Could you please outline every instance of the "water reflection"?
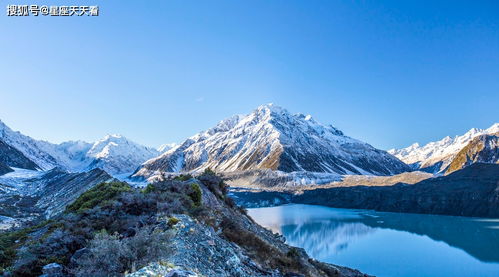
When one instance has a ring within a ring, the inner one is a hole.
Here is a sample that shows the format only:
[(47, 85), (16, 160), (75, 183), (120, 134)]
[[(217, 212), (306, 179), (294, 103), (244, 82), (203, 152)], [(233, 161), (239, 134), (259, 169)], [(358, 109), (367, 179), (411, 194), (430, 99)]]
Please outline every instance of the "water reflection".
[[(326, 207), (305, 205), (287, 205), (278, 207), (250, 209), (249, 213), (258, 223), (284, 235), (289, 244), (304, 248), (312, 257), (328, 262), (337, 263), (361, 269), (368, 273), (390, 276), (404, 275), (409, 276), (425, 276), (425, 274), (444, 276), (465, 276), (478, 273), (482, 276), (499, 276), (499, 220), (429, 215), (386, 213), (362, 210), (335, 209)], [(425, 267), (428, 271), (422, 275), (421, 267)], [(390, 267), (385, 271), (379, 267)], [(363, 260), (370, 260), (369, 264)]]
[(355, 241), (373, 231), (376, 230), (361, 223), (346, 223), (334, 221), (322, 221), (308, 224), (298, 225), (286, 225), (282, 226), (282, 233), (285, 234), (287, 241), (293, 245), (298, 245), (306, 250), (310, 255), (319, 259), (324, 259), (332, 254), (336, 254), (341, 251), (346, 249), (351, 242)]

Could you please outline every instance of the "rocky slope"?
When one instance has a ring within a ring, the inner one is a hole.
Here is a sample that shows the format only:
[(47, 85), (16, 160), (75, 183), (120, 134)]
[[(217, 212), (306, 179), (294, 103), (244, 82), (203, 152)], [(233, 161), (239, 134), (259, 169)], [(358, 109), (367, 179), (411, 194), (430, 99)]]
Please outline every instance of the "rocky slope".
[(429, 143), (423, 146), (416, 143), (406, 148), (389, 150), (388, 152), (394, 155), (399, 159), (412, 166), (413, 169), (418, 169), (433, 173), (441, 173), (445, 172), (452, 161), (461, 150), (465, 147), (476, 137), (481, 135), (492, 134), (499, 132), (499, 123), (495, 123), (489, 129), (481, 129), (473, 128), (463, 135), (461, 136), (450, 137), (448, 136), (439, 141)]
[(63, 211), (68, 204), (72, 202), (85, 191), (99, 183), (113, 180), (113, 178), (104, 171), (100, 169), (95, 169), (88, 172), (78, 173), (69, 173), (57, 168), (43, 173), (36, 173), (31, 176), (12, 178), (14, 180), (9, 180), (9, 176), (0, 178), (0, 216), (6, 217), (2, 221), (8, 220), (13, 225), (17, 225), (22, 222), (42, 220), (56, 215)]
[(330, 125), (323, 125), (317, 122), (309, 116), (298, 114), (293, 115), (283, 108), (270, 104), (259, 107), (251, 113), (245, 116), (234, 116), (222, 121), (214, 127), (204, 132), (195, 135), (185, 141), (181, 144), (158, 157), (146, 162), (134, 175), (147, 178), (157, 175), (163, 172), (180, 172), (199, 171), (209, 167), (219, 172), (228, 172), (267, 169), (289, 172), (301, 171), (338, 174), (363, 174), (386, 175), (394, 174), (409, 170), (408, 166), (393, 156), (368, 144), (344, 135), (341, 131)]
[(472, 140), (455, 156), (447, 169), (444, 173), (448, 174), (461, 169), (474, 163), (488, 163), (495, 164), (499, 163), (499, 131), (498, 133), (487, 135), (481, 135), (476, 137)]
[(59, 274), (63, 276), (121, 276), (129, 272), (133, 276), (157, 276), (161, 274), (185, 274), (182, 276), (266, 276), (270, 277), (299, 276), (367, 276), (355, 270), (314, 261), (301, 249), (286, 245), (282, 237), (256, 224), (226, 196), (227, 187), (218, 176), (208, 172), (195, 178), (184, 176), (155, 183), (143, 189), (132, 188), (128, 184), (120, 182), (102, 183), (90, 189), (69, 205), (63, 213), (42, 224), (7, 234), (0, 234), (0, 251), (8, 255), (0, 255), (0, 268), (15, 276), (37, 276), (42, 273)]
[[(58, 167), (71, 172), (81, 172), (97, 168), (101, 168), (114, 175), (129, 174), (135, 170), (139, 165), (148, 160), (159, 155), (161, 152), (155, 149), (143, 146), (131, 141), (120, 135), (109, 135), (98, 141), (91, 143), (80, 141), (69, 141), (58, 144), (54, 144), (44, 141), (40, 141), (11, 130), (10, 128), (0, 121), (0, 161), (9, 166), (27, 169), (33, 169), (48, 170)], [(163, 150), (169, 146), (163, 146)]]
[(321, 205), (339, 208), (353, 208), (406, 213), (417, 213), (496, 218), (499, 217), (499, 164), (486, 164), (476, 163), (445, 176), (427, 179), (412, 185), (400, 183), (390, 186), (364, 186), (321, 188), (313, 190), (306, 190), (298, 194), (267, 191), (261, 192), (232, 192), (237, 202), (249, 207), (293, 203)]
[(41, 177), (29, 180), (30, 186), (35, 186), (39, 188), (37, 193), (33, 196), (37, 198), (36, 207), (44, 211), (42, 215), (46, 218), (49, 218), (60, 213), (71, 203), (83, 193), (89, 189), (100, 183), (116, 180), (108, 174), (102, 169), (97, 168), (87, 172), (77, 173), (69, 173), (55, 169), (48, 172)]

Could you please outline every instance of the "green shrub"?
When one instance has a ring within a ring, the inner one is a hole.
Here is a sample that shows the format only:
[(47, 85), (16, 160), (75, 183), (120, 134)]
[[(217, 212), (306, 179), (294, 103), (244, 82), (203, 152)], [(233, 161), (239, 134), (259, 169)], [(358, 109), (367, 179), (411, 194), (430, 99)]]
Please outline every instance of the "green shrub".
[(150, 193), (154, 192), (156, 188), (155, 188), (153, 184), (148, 184), (142, 191), (142, 193)]
[(177, 224), (179, 221), (179, 219), (175, 217), (170, 217), (168, 220), (168, 224), (169, 226), (173, 226)]
[(15, 258), (17, 253), (16, 249), (20, 241), (24, 241), (27, 237), (28, 231), (27, 233), (25, 229), (13, 232), (8, 232), (0, 234), (0, 271), (2, 272), (11, 265)]
[(299, 253), (297, 249), (298, 248), (292, 247), (291, 248), (287, 253), (286, 255), (291, 258), (295, 258), (299, 257)]
[(195, 183), (193, 183), (192, 185), (191, 183), (191, 188), (192, 192), (189, 193), (189, 197), (191, 198), (194, 203), (195, 206), (197, 207), (201, 206), (202, 196), (202, 192), (200, 187), (199, 184)]
[(216, 174), (212, 169), (208, 167), (208, 168), (205, 169), (203, 173), (203, 175), (216, 175)]
[(77, 261), (76, 276), (122, 276), (124, 272), (134, 271), (152, 262), (163, 259), (170, 255), (171, 251), (171, 234), (154, 228), (149, 226), (140, 229), (135, 236), (126, 238), (121, 238), (117, 235), (110, 235), (105, 232), (99, 232), (87, 245), (88, 252), (82, 255)]
[(70, 205), (66, 209), (66, 211), (71, 212), (82, 212), (89, 209), (93, 208), (115, 197), (121, 193), (126, 192), (131, 190), (131, 187), (127, 183), (121, 182), (111, 182), (109, 183), (101, 183), (95, 186), (87, 191), (81, 195)]
[(192, 179), (193, 177), (192, 175), (188, 174), (184, 175), (182, 174), (180, 175), (175, 177), (174, 180), (181, 181), (186, 181)]

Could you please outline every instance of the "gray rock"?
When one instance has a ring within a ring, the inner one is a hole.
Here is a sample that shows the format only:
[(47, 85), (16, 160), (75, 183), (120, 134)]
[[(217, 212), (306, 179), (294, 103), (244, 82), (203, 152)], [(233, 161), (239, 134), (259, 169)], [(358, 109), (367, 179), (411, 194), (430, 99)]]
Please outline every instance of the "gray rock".
[(166, 274), (165, 277), (189, 277), (196, 276), (198, 275), (193, 272), (179, 269), (174, 269)]
[(43, 275), (40, 276), (47, 277), (63, 277), (64, 275), (63, 270), (63, 266), (57, 263), (46, 264), (42, 269)]
[(78, 260), (83, 256), (89, 253), (91, 251), (86, 248), (83, 248), (78, 250), (71, 256), (70, 261), (70, 267), (76, 267), (78, 263)]
[(174, 267), (166, 266), (162, 264), (158, 263), (152, 263), (147, 266), (142, 268), (136, 272), (126, 275), (126, 277), (150, 277), (154, 276), (155, 277), (159, 276), (166, 277), (198, 277), (199, 275), (191, 271), (186, 270), (180, 267)]

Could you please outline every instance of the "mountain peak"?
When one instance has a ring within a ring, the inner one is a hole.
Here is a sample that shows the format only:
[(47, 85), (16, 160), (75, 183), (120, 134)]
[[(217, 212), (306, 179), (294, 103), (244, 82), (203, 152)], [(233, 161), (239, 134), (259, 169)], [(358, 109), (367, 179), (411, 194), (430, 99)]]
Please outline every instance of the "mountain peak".
[(264, 110), (269, 111), (280, 112), (284, 110), (285, 112), (285, 109), (283, 107), (276, 105), (273, 103), (268, 103), (266, 104), (265, 104), (258, 106), (256, 110)]
[(267, 104), (258, 107), (246, 116), (233, 116), (221, 121), (214, 127), (191, 137), (175, 148), (145, 163), (135, 175), (148, 178), (160, 172), (175, 172), (198, 171), (208, 167), (221, 172), (267, 169), (289, 172), (296, 171), (303, 171), (344, 174), (373, 174), (384, 175), (407, 170), (407, 166), (387, 153), (362, 142), (346, 136), (339, 130), (330, 125), (324, 125), (313, 120), (310, 115), (292, 114), (283, 108), (272, 104)]
[(98, 140), (103, 142), (106, 141), (127, 141), (129, 140), (125, 137), (119, 134), (109, 134), (100, 140)]

